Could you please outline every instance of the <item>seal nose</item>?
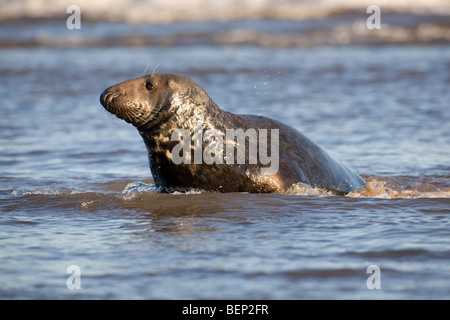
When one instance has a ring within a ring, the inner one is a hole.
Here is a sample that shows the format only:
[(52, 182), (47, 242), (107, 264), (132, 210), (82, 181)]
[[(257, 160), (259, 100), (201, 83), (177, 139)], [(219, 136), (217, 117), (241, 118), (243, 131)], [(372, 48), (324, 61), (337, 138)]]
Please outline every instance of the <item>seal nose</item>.
[(106, 100), (107, 94), (108, 89), (106, 89), (100, 96), (100, 101), (103, 106), (107, 105), (106, 104)]

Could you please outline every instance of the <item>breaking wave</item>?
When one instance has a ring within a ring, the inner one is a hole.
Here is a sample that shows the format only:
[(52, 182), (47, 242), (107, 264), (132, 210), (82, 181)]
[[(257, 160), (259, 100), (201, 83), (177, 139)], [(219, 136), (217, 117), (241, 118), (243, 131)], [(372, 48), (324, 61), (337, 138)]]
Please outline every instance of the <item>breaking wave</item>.
[[(271, 1), (267, 0), (213, 1), (196, 0), (183, 2), (174, 0), (152, 1), (119, 0), (113, 1), (94, 0), (77, 2), (81, 12), (81, 29), (74, 32), (67, 30), (66, 21), (70, 14), (66, 11), (72, 1), (52, 1), (34, 0), (10, 1), (0, 0), (2, 7), (0, 14), (3, 30), (0, 34), (0, 47), (38, 47), (42, 46), (59, 47), (99, 47), (122, 46), (134, 47), (153, 46), (187, 46), (195, 44), (218, 46), (237, 46), (246, 45), (264, 47), (279, 47), (284, 48), (329, 45), (408, 44), (430, 44), (450, 43), (450, 2), (443, 0), (421, 1), (378, 1), (377, 5), (381, 8), (380, 29), (369, 30), (365, 23), (369, 16), (366, 11), (370, 3), (364, 0), (330, 1)], [(192, 20), (199, 23), (191, 25)], [(16, 31), (7, 31), (11, 28)]]
[[(138, 1), (134, 0), (79, 0), (75, 2), (82, 11), (83, 19), (94, 21), (120, 21), (136, 23), (141, 22), (149, 22), (166, 23), (176, 21), (234, 20), (241, 19), (297, 19), (322, 18), (356, 11), (365, 13), (367, 7), (373, 4), (372, 1), (362, 0), (347, 0), (343, 1), (321, 0), (223, 0), (215, 1), (193, 0), (187, 1), (169, 0)], [(74, 4), (72, 0), (55, 1), (39, 0), (4, 0), (0, 1), (2, 9), (0, 15), (0, 19), (41, 18), (47, 19), (67, 17), (66, 11), (67, 7)], [(445, 0), (418, 0), (414, 1), (400, 0), (395, 1), (379, 0), (375, 3), (385, 12), (424, 14), (450, 14), (450, 3)]]

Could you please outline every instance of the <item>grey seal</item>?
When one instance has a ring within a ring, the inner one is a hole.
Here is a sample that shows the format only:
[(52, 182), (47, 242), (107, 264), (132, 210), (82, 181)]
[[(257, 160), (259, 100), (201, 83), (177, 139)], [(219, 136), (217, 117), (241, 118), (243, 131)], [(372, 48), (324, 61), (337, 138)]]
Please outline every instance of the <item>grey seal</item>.
[[(147, 149), (150, 167), (155, 184), (162, 192), (181, 191), (196, 189), (218, 192), (250, 192), (254, 193), (273, 192), (287, 193), (293, 185), (301, 183), (342, 195), (363, 187), (366, 183), (358, 174), (334, 158), (296, 129), (266, 117), (253, 115), (238, 115), (222, 110), (196, 82), (184, 75), (163, 73), (148, 75), (123, 82), (108, 88), (101, 94), (100, 101), (106, 110), (136, 127), (143, 139)], [(239, 154), (238, 146), (246, 146), (244, 154)], [(237, 133), (244, 133), (244, 140), (239, 141)], [(272, 163), (266, 162), (271, 148)], [(231, 139), (226, 135), (230, 132), (234, 133)]]

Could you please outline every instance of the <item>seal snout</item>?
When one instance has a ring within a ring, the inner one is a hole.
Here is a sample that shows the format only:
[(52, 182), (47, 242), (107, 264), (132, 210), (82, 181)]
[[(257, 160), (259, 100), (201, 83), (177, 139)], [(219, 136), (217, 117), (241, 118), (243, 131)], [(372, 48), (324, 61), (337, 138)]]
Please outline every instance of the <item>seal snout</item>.
[(100, 96), (100, 101), (103, 106), (105, 106), (106, 102), (107, 94), (108, 94), (106, 89)]
[(100, 95), (100, 102), (105, 109), (110, 113), (116, 115), (120, 119), (132, 124), (138, 128), (147, 123), (151, 111), (148, 105), (131, 95), (127, 94), (128, 92), (122, 88), (115, 86), (108, 88)]
[(108, 111), (112, 113), (117, 114), (118, 110), (118, 106), (116, 102), (118, 102), (116, 100), (121, 94), (110, 88), (107, 88), (100, 96), (100, 101), (104, 108)]
[(107, 107), (111, 101), (115, 93), (108, 88), (101, 94), (100, 99), (101, 104), (106, 108), (108, 108)]

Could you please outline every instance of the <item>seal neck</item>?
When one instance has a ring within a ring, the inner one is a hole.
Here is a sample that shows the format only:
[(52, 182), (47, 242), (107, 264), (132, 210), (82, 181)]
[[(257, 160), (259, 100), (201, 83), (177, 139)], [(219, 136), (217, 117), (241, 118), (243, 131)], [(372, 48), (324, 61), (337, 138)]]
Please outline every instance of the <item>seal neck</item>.
[(186, 104), (192, 104), (180, 106), (181, 110), (174, 110), (174, 104), (171, 109), (160, 114), (161, 117), (156, 121), (138, 128), (139, 132), (144, 139), (147, 145), (151, 145), (157, 147), (165, 148), (169, 146), (172, 132), (178, 129), (182, 129), (187, 130), (192, 135), (198, 128), (199, 124), (203, 130), (212, 129), (217, 129), (223, 132), (230, 128), (237, 128), (242, 127), (242, 119), (235, 115), (220, 109), (210, 98), (206, 105), (191, 105), (195, 103), (189, 100)]

